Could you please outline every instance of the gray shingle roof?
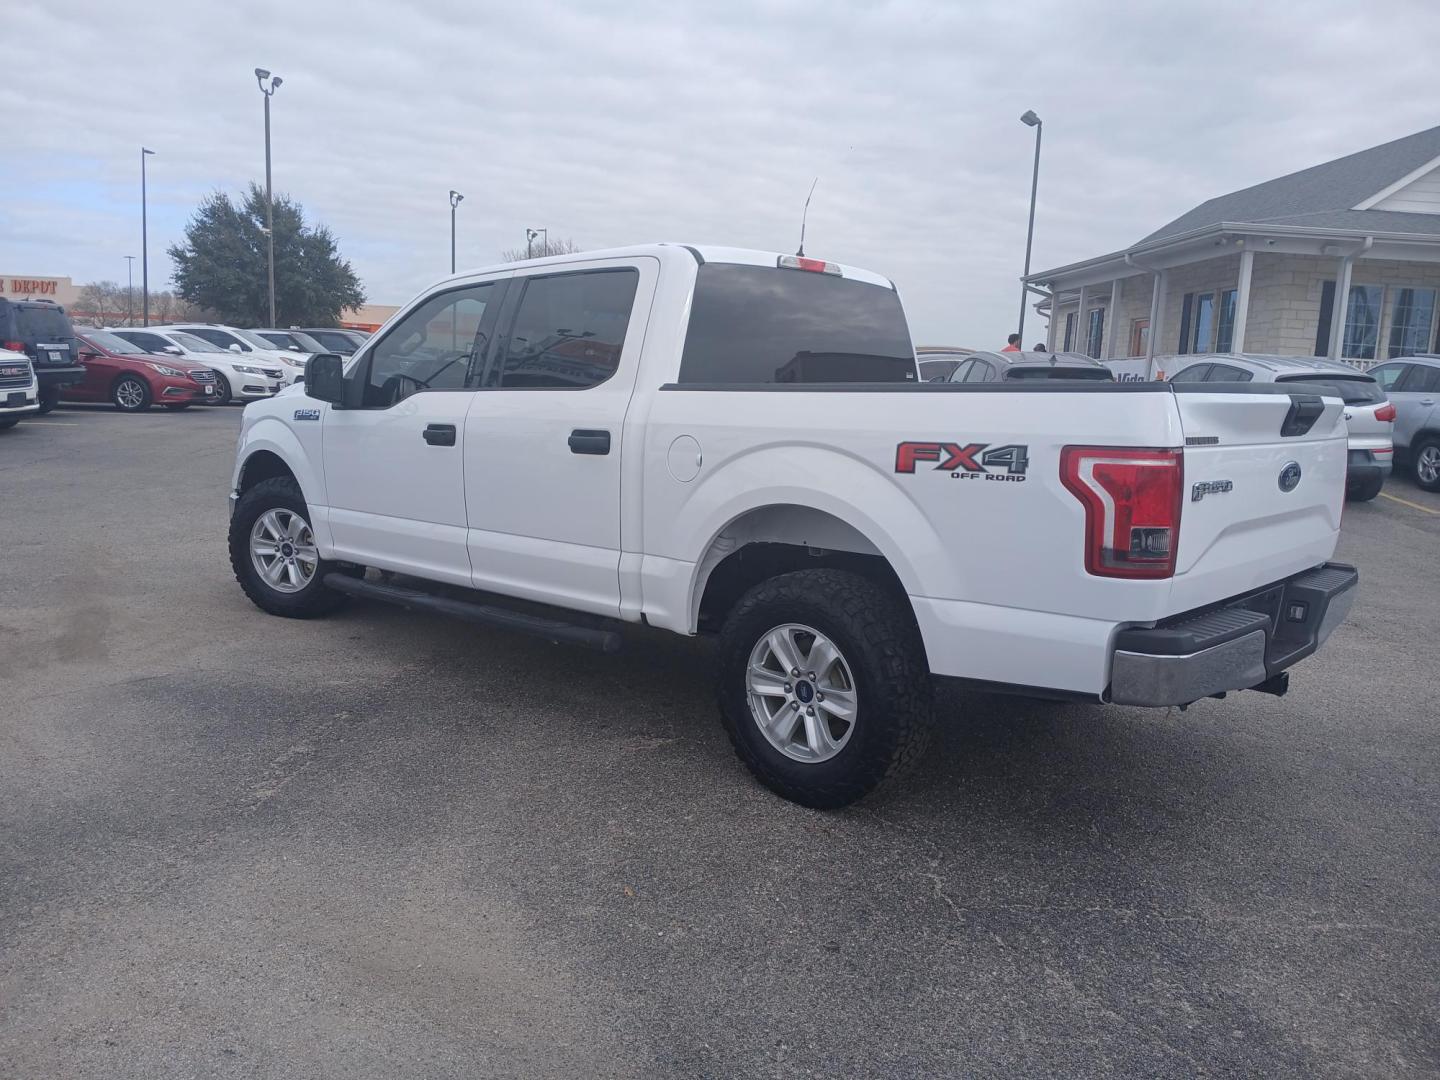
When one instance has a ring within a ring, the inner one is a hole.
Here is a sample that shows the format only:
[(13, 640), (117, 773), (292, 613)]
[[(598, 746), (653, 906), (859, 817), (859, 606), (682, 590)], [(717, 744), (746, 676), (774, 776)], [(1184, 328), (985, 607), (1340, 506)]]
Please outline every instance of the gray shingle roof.
[(1223, 223), (1278, 224), (1327, 228), (1440, 234), (1440, 216), (1382, 211), (1356, 211), (1351, 208), (1440, 155), (1440, 126), (1272, 180), (1209, 200), (1141, 239), (1136, 246)]

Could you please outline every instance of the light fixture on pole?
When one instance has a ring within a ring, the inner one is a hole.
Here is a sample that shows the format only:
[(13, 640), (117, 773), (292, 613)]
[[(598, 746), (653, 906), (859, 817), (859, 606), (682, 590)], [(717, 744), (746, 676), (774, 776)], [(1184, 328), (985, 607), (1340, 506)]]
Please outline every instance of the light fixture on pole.
[(550, 254), (548, 247), (548, 229), (544, 228), (537, 229), (527, 228), (527, 259), (533, 257), (533, 242), (535, 238), (543, 235), (542, 248), (542, 257)]
[(451, 230), (450, 270), (453, 275), (456, 270), (456, 209), (465, 196), (454, 190), (450, 190), (449, 199), (451, 210), (450, 220)]
[[(1027, 110), (1020, 118), (1023, 123), (1035, 129), (1034, 159), (1025, 255), (1018, 332), (1021, 336), (1020, 347), (1024, 348), (1023, 342), (1025, 315), (1028, 299), (1030, 265), (1038, 182), (1038, 174), (1043, 123), (1033, 110)], [(1052, 310), (1051, 315), (1052, 320), (1056, 317), (1056, 312)]]
[(127, 260), (127, 291), (126, 298), (127, 302), (126, 325), (133, 326), (133, 262), (136, 257), (127, 255), (123, 257)]
[[(254, 71), (259, 88), (264, 96), (265, 162), (266, 180), (266, 218), (268, 254), (268, 280), (269, 326), (279, 326), (276, 312), (273, 216), (273, 202), (270, 127), (270, 99), (284, 80), (279, 76), (274, 76), (267, 70), (257, 67)], [(270, 82), (268, 89), (265, 84), (267, 78)]]
[(146, 157), (156, 153), (142, 146), (141, 150), (142, 180), (142, 311), (142, 324), (148, 327), (148, 231), (146, 181)]

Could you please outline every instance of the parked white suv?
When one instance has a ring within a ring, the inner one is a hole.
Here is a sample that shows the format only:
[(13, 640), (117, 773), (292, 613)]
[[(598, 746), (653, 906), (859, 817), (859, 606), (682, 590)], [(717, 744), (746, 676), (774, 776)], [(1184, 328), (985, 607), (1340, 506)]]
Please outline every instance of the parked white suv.
[[(818, 259), (726, 248), (658, 244), (532, 260), (453, 277), (431, 286), (345, 362), (330, 353), (312, 358), (302, 388), (245, 409), (233, 478), (229, 559), (243, 591), (264, 611), (299, 619), (322, 615), (357, 595), (611, 651), (627, 622), (687, 634), (718, 632), (720, 714), (737, 753), (760, 781), (786, 797), (820, 808), (850, 803), (918, 758), (933, 723), (932, 675), (1025, 694), (1151, 706), (1181, 705), (1244, 688), (1283, 694), (1291, 665), (1315, 651), (1344, 617), (1355, 595), (1356, 570), (1330, 562), (1339, 535), (1347, 455), (1341, 400), (1302, 387), (1028, 380), (921, 384), (900, 297), (884, 276)], [(404, 575), (400, 581), (366, 577), (367, 567)]]
[(12, 427), (25, 417), (37, 414), (39, 410), (39, 384), (29, 357), (24, 353), (0, 347), (0, 430)]
[(1197, 383), (1248, 382), (1310, 385), (1342, 399), (1348, 435), (1347, 497), (1355, 501), (1368, 501), (1377, 497), (1393, 467), (1395, 409), (1374, 376), (1344, 363), (1318, 357), (1297, 357), (1259, 354), (1209, 353), (1177, 357), (1173, 367), (1170, 382)]
[(281, 371), (281, 386), (287, 386), (303, 378), (306, 357), (298, 356), (294, 352), (267, 340), (254, 331), (216, 324), (183, 324), (167, 324), (167, 328), (185, 332), (205, 340), (230, 352), (240, 354), (247, 360), (264, 367), (277, 368)]
[(284, 384), (282, 366), (262, 359), (242, 359), (240, 355), (193, 335), (170, 326), (142, 328), (116, 327), (107, 330), (151, 353), (170, 353), (214, 370), (217, 374), (215, 405), (223, 405), (235, 400), (246, 401), (274, 396)]

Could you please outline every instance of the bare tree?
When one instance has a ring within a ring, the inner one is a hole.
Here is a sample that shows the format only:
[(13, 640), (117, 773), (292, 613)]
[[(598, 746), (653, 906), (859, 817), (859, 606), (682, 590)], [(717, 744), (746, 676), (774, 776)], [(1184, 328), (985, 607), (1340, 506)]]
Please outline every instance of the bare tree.
[(569, 238), (555, 240), (543, 239), (535, 241), (528, 250), (524, 248), (507, 249), (501, 252), (501, 262), (511, 262), (522, 261), (528, 258), (539, 258), (549, 256), (574, 253), (583, 250)]
[(103, 326), (112, 322), (112, 316), (124, 312), (125, 288), (113, 281), (90, 282), (81, 287), (76, 302), (72, 307), (72, 314), (78, 319), (96, 326)]

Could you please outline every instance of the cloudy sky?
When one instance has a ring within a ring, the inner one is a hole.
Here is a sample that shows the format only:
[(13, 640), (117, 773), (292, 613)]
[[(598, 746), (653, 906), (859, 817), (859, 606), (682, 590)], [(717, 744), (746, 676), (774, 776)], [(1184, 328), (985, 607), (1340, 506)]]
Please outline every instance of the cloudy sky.
[(1034, 262), (1040, 269), (1122, 247), (1205, 198), (1440, 123), (1440, 92), (1433, 78), (1440, 8), (1433, 0), (1287, 4), (1244, 3), (824, 2), (487, 3), (470, 0), (245, 2), (52, 0), (8, 10), (0, 107), (6, 134), (0, 181), (0, 273), (125, 280), (125, 255), (139, 255), (139, 145), (149, 145), (151, 287), (168, 282), (167, 248), (205, 193), (263, 179), (262, 101), (251, 70), (266, 66), (285, 78), (274, 102), (275, 185), (335, 232), (374, 302), (400, 303), (448, 269), (448, 189), (460, 189), (460, 265), (487, 265), (536, 225), (589, 249), (664, 238), (793, 251), (805, 192), (817, 175), (806, 252), (872, 268), (897, 280), (919, 343), (998, 345), (1016, 320), (1033, 142), (1018, 115), (1032, 108), (1046, 120)]

